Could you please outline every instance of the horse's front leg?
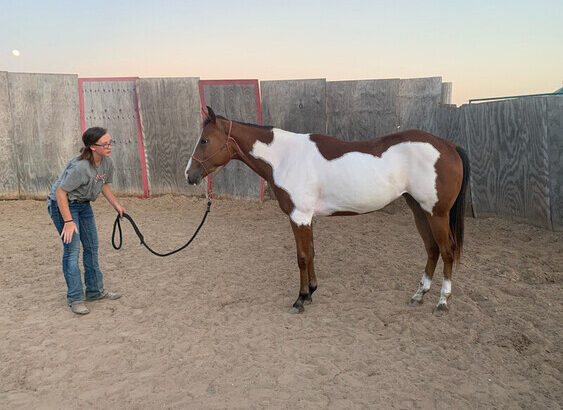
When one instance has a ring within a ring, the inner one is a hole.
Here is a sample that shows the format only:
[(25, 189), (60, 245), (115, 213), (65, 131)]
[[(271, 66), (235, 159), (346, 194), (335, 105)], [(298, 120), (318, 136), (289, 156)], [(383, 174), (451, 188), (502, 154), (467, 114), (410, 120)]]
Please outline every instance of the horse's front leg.
[(300, 313), (304, 311), (304, 303), (312, 301), (311, 296), (316, 289), (317, 285), (313, 262), (314, 255), (313, 242), (313, 237), (312, 224), (306, 225), (298, 225), (291, 221), (292, 228), (296, 242), (297, 260), (300, 272), (300, 288), (299, 295), (289, 312), (292, 313)]
[(308, 281), (309, 295), (307, 299), (305, 299), (305, 304), (308, 304), (312, 303), (312, 294), (316, 291), (317, 287), (317, 282), (314, 265), (314, 259), (315, 255), (314, 246), (314, 242), (313, 227), (312, 222), (310, 227), (311, 231), (309, 254), (310, 255), (308, 263)]

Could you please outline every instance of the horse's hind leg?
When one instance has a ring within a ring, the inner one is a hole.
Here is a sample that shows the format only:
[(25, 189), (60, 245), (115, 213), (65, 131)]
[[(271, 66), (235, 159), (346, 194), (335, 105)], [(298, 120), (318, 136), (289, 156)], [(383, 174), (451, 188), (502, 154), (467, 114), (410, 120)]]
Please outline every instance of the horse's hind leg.
[(300, 272), (300, 289), (298, 298), (289, 311), (291, 313), (299, 313), (304, 311), (304, 302), (312, 302), (311, 295), (316, 289), (317, 285), (314, 269), (313, 260), (314, 257), (312, 225), (298, 225), (291, 221), (291, 224), (296, 243), (297, 259)]
[(448, 305), (447, 303), (451, 295), (451, 286), (454, 255), (449, 224), (449, 214), (437, 216), (437, 215), (428, 216), (428, 220), (435, 240), (439, 247), (443, 262), (443, 279), (440, 298), (436, 307), (434, 308), (433, 313), (438, 314), (447, 313), (448, 309)]
[(311, 233), (310, 246), (309, 253), (310, 257), (308, 259), (308, 274), (309, 296), (305, 299), (304, 303), (308, 304), (312, 303), (312, 294), (316, 291), (317, 287), (317, 282), (314, 265), (314, 258), (315, 254), (314, 247), (314, 243), (313, 226), (311, 221), (311, 227), (310, 225)]
[(424, 272), (422, 276), (417, 290), (410, 300), (410, 305), (419, 305), (423, 303), (424, 294), (427, 293), (430, 288), (435, 270), (440, 254), (438, 245), (434, 239), (427, 217), (425, 213), (417, 202), (409, 194), (405, 194), (404, 196), (413, 213), (417, 229), (424, 242), (425, 247), (427, 254), (427, 260)]

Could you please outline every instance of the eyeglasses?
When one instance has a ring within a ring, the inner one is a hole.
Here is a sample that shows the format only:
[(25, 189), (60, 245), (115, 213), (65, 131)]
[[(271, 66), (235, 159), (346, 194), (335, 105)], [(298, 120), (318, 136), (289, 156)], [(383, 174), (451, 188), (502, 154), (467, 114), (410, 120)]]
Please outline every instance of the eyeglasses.
[(103, 148), (106, 149), (110, 147), (116, 143), (115, 141), (110, 141), (110, 142), (102, 144), (93, 144), (94, 146), (98, 146)]

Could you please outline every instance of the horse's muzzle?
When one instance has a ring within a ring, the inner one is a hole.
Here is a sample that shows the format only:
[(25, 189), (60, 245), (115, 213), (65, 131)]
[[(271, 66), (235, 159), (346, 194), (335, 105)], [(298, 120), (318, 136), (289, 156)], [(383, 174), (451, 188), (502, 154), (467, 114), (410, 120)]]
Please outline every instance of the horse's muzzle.
[(201, 170), (191, 170), (192, 161), (191, 157), (186, 167), (185, 172), (185, 176), (188, 183), (188, 184), (193, 185), (198, 185), (201, 180)]
[(188, 184), (193, 185), (198, 185), (201, 181), (202, 178), (201, 177), (198, 172), (198, 175), (191, 173), (190, 174), (186, 174), (186, 177)]

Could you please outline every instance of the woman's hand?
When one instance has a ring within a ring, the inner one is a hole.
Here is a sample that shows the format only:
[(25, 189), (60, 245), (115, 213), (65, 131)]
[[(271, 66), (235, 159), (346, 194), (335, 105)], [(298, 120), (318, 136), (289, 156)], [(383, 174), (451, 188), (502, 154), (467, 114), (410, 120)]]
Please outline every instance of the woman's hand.
[(121, 217), (122, 217), (125, 210), (118, 201), (113, 192), (109, 184), (110, 183), (105, 183), (102, 188), (102, 193), (108, 201), (111, 204)]
[(70, 222), (64, 223), (63, 229), (61, 235), (60, 235), (63, 240), (64, 243), (70, 243), (72, 240), (73, 235), (75, 232), (78, 233), (78, 230), (76, 225), (73, 220)]
[(125, 209), (118, 203), (117, 202), (114, 206), (114, 208), (122, 218), (123, 214), (124, 212), (125, 214)]

